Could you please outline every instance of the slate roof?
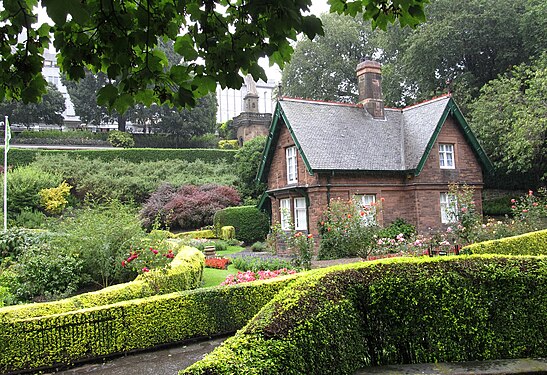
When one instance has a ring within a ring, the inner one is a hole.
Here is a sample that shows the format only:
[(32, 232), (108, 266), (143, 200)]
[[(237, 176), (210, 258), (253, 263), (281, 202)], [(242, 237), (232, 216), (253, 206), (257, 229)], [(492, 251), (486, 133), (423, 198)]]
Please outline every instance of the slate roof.
[(385, 119), (374, 119), (364, 108), (350, 105), (289, 99), (285, 99), (279, 102), (280, 108), (284, 114), (312, 170), (406, 171), (416, 169), (437, 126), (448, 104), (450, 97), (442, 97), (404, 109), (385, 109)]

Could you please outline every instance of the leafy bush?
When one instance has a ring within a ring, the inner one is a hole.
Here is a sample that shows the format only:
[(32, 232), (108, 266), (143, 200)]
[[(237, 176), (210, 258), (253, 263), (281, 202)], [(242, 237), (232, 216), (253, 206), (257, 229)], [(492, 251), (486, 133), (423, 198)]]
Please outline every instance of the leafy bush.
[(263, 242), (257, 241), (251, 245), (251, 250), (254, 252), (263, 252), (267, 250), (267, 245)]
[[(374, 239), (379, 229), (375, 223), (364, 220), (369, 214), (363, 210), (360, 210), (355, 201), (351, 200), (346, 201), (338, 200), (333, 200), (323, 214), (318, 226), (321, 239), (318, 255), (318, 259), (333, 259), (360, 256), (364, 258), (371, 252), (374, 246)], [(377, 207), (372, 207), (375, 213)]]
[(21, 228), (8, 228), (8, 230), (0, 232), (0, 258), (5, 258), (9, 257), (15, 260), (26, 250), (33, 246), (43, 243), (51, 234), (47, 232), (43, 231)]
[(522, 235), (495, 240), (481, 242), (469, 245), (463, 248), (461, 252), (469, 254), (494, 254), (517, 255), (547, 255), (547, 230), (540, 231), (523, 234)]
[[(39, 194), (40, 190), (57, 186), (61, 181), (61, 177), (52, 172), (49, 172), (33, 166), (27, 166), (23, 167), (19, 167), (8, 173), (7, 187), (8, 201), (8, 214), (20, 213), (25, 209), (38, 209), (40, 206), (40, 198)], [(3, 193), (3, 178), (0, 187)]]
[[(46, 155), (51, 157), (59, 155), (68, 155), (70, 159), (81, 159), (100, 160), (104, 162), (110, 162), (120, 160), (132, 163), (163, 161), (175, 162), (178, 160), (183, 161), (176, 166), (179, 166), (199, 160), (205, 163), (219, 163), (224, 162), (228, 164), (233, 164), (236, 151), (232, 150), (208, 149), (177, 149), (155, 148), (108, 149), (92, 150), (53, 150), (19, 149), (14, 147), (10, 149), (9, 164), (13, 166), (22, 166), (30, 164), (40, 155)], [(0, 165), (3, 165), (3, 153), (0, 153)], [(216, 143), (211, 147), (216, 147)]]
[(123, 160), (105, 161), (71, 157), (63, 154), (54, 156), (40, 156), (32, 165), (45, 171), (59, 173), (63, 179), (73, 186), (72, 194), (82, 200), (86, 197), (90, 197), (95, 200), (104, 201), (115, 199), (125, 202), (133, 201), (139, 203), (143, 202), (157, 189), (163, 184), (169, 184), (173, 186), (180, 186), (184, 184), (190, 184), (201, 185), (211, 183), (230, 185), (234, 183), (235, 177), (232, 171), (233, 167), (223, 162), (214, 163), (205, 163), (201, 161), (186, 163), (179, 161), (162, 161), (131, 163)]
[(221, 149), (228, 149), (235, 150), (239, 148), (239, 145), (237, 140), (220, 140), (218, 143), (218, 148)]
[(390, 238), (395, 239), (398, 235), (402, 233), (405, 239), (409, 239), (413, 237), (416, 233), (416, 229), (413, 225), (408, 223), (402, 218), (398, 218), (392, 222), (389, 226), (380, 230), (377, 235), (380, 238)]
[(216, 232), (220, 235), (222, 226), (233, 226), (235, 229), (235, 237), (240, 240), (246, 243), (252, 243), (264, 240), (269, 230), (269, 217), (254, 206), (241, 206), (239, 207), (230, 207), (216, 212), (214, 216), (214, 224)]
[(40, 201), (41, 205), (47, 213), (52, 214), (60, 214), (65, 208), (68, 203), (67, 197), (69, 196), (72, 187), (64, 181), (58, 186), (59, 187), (43, 189), (39, 191)]
[(14, 218), (8, 221), (8, 227), (19, 227), (23, 228), (36, 229), (43, 228), (47, 227), (47, 222), (48, 218), (43, 212), (27, 208), (28, 209), (23, 209), (20, 213), (16, 214)]
[(141, 134), (135, 133), (133, 135), (136, 147), (143, 148), (162, 148), (185, 149), (190, 148), (209, 149), (213, 149), (217, 147), (218, 137), (214, 134), (208, 133), (200, 136), (184, 137), (178, 135), (166, 134)]
[(231, 240), (235, 238), (235, 228), (232, 226), (223, 226), (222, 228), (221, 226), (220, 238), (224, 240)]
[(21, 132), (14, 136), (12, 140), (25, 139), (60, 139), (64, 140), (71, 139), (99, 140), (106, 141), (108, 137), (108, 133), (102, 133), (100, 132), (94, 133), (90, 131), (83, 130), (71, 131), (49, 130), (42, 130), (38, 132), (25, 130)]
[(199, 231), (194, 231), (184, 232), (177, 234), (177, 238), (182, 238), (201, 239), (212, 239), (216, 237), (214, 232), (211, 230), (197, 230)]
[(243, 271), (250, 271), (255, 272), (267, 270), (276, 270), (286, 268), (288, 269), (293, 268), (291, 262), (289, 261), (277, 258), (266, 258), (250, 256), (250, 257), (232, 257), (232, 263), (236, 269)]
[(27, 371), (41, 367), (73, 363), (78, 360), (151, 347), (211, 335), (231, 333), (242, 327), (270, 300), (296, 276), (282, 278), (232, 287), (221, 287), (174, 293), (145, 298), (131, 300), (101, 307), (81, 308), (84, 302), (72, 303), (72, 311), (64, 313), (57, 307), (62, 301), (52, 303), (10, 307), (0, 310), (0, 321), (2, 325), (0, 332), (0, 372), (11, 372), (23, 369)]
[(252, 374), (331, 374), (334, 368), (339, 374), (354, 374), (356, 370), (370, 366), (410, 363), (428, 363), (515, 358), (543, 357), (547, 355), (547, 328), (544, 323), (547, 312), (547, 263), (544, 258), (476, 256), (472, 257), (432, 258), (411, 258), (389, 261), (358, 263), (315, 271), (299, 278), (278, 294), (246, 326), (203, 359), (178, 374), (183, 375), (225, 374), (239, 373)]
[(238, 150), (235, 156), (236, 163), (237, 188), (243, 198), (258, 199), (266, 190), (266, 184), (256, 181), (256, 177), (262, 160), (262, 155), (266, 142), (266, 137), (260, 136), (243, 143), (243, 147)]
[(504, 196), (500, 197), (491, 199), (486, 199), (482, 201), (483, 213), (484, 215), (493, 216), (500, 216), (507, 215), (511, 214), (511, 196)]
[(165, 187), (161, 190), (167, 190), (170, 198), (161, 208), (159, 204), (165, 199), (153, 194), (150, 200), (145, 203), (145, 209), (141, 210), (141, 216), (144, 223), (149, 223), (160, 218), (165, 217), (165, 221), (164, 225), (168, 224), (174, 227), (178, 227), (184, 229), (189, 229), (212, 224), (215, 212), (228, 206), (236, 205), (241, 201), (237, 192), (233, 187), (208, 184), (199, 187), (192, 185), (185, 185), (181, 187), (173, 194)]
[(108, 137), (108, 141), (113, 147), (128, 148), (133, 147), (135, 146), (135, 142), (131, 134), (125, 132), (117, 131), (110, 131)]
[(121, 262), (130, 251), (132, 245), (138, 244), (145, 235), (136, 214), (136, 210), (115, 201), (105, 205), (90, 206), (74, 211), (73, 216), (66, 216), (56, 224), (56, 231), (64, 235), (51, 239), (52, 246), (76, 257), (82, 261), (82, 273), (95, 284), (103, 287), (116, 283), (127, 281), (135, 275), (121, 267)]

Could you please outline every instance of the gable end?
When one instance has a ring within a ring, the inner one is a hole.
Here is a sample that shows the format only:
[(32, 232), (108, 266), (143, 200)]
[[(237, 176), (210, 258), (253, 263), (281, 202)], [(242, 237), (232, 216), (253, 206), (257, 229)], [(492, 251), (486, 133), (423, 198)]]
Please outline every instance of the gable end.
[(463, 115), (452, 98), (451, 97), (430, 139), (414, 173), (415, 176), (418, 176), (422, 170), (438, 137), (441, 130), (449, 115), (453, 115), (457, 123), (463, 131), (464, 136), (486, 172), (492, 173), (494, 167), (476, 138)]

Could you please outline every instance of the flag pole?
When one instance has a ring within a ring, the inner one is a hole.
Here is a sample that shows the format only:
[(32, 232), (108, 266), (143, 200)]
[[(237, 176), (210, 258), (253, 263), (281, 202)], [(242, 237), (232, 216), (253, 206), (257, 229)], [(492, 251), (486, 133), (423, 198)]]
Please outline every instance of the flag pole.
[(5, 127), (4, 132), (4, 170), (3, 193), (3, 227), (5, 233), (7, 230), (7, 175), (8, 171), (7, 166), (7, 161), (9, 145), (10, 133), (8, 116), (5, 116), (5, 120), (4, 123)]

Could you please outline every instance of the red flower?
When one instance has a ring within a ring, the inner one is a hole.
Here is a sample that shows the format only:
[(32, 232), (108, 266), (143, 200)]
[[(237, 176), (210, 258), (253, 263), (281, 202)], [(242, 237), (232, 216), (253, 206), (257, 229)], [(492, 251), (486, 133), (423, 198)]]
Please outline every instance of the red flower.
[(126, 265), (127, 264), (125, 260), (122, 260), (121, 263), (122, 267), (125, 267)]
[(308, 234), (307, 238), (309, 239), (313, 238), (313, 235), (312, 234)]
[(142, 272), (149, 272), (150, 271), (147, 267), (143, 267), (142, 270)]
[(384, 196), (383, 198), (382, 196), (380, 199), (381, 202), (384, 202), (385, 200)]
[(154, 249), (151, 250), (154, 254), (158, 254), (158, 250)]
[(351, 214), (348, 214), (347, 217), (348, 219), (351, 218)]

